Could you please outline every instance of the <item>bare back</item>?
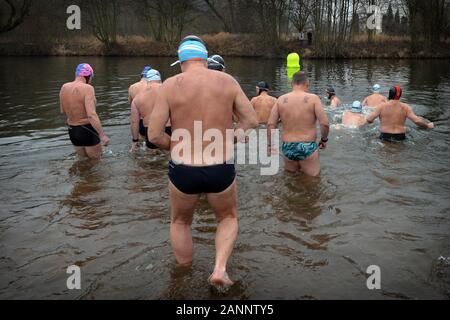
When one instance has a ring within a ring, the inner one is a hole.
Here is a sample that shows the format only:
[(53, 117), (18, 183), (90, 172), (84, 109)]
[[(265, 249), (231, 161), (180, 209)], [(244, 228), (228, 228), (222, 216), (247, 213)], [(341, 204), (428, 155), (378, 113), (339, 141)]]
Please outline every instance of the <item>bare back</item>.
[(140, 81), (134, 84), (129, 87), (129, 103), (130, 103), (134, 100), (137, 95), (147, 88), (147, 81), (143, 79), (143, 80)]
[(135, 105), (138, 110), (140, 117), (140, 119), (144, 119), (144, 123), (147, 124), (148, 121), (152, 112), (158, 95), (158, 91), (161, 85), (153, 86), (148, 85), (145, 89), (141, 90), (141, 92), (135, 97), (133, 101)]
[(381, 132), (388, 133), (397, 134), (406, 133), (406, 128), (405, 123), (408, 115), (408, 111), (409, 107), (405, 104), (399, 101), (392, 100), (379, 106), (380, 110), (380, 118), (381, 124), (380, 128)]
[(252, 105), (255, 110), (260, 124), (265, 124), (267, 123), (273, 107), (277, 101), (277, 99), (269, 95), (264, 95), (264, 94), (257, 97), (256, 97), (251, 100)]
[(355, 113), (348, 111), (344, 113), (342, 120), (342, 124), (345, 126), (350, 127), (354, 127), (358, 128), (364, 126), (366, 123), (366, 119), (364, 115), (360, 113)]
[(92, 90), (92, 86), (80, 82), (72, 82), (64, 84), (61, 89), (60, 96), (61, 111), (67, 116), (67, 123), (72, 126), (86, 125), (90, 123), (86, 109), (86, 99), (94, 99), (95, 101), (95, 96), (91, 95)]
[(374, 108), (388, 101), (387, 98), (380, 94), (376, 93), (373, 94), (365, 99), (363, 103), (363, 105)]
[[(164, 95), (169, 106), (171, 123), (173, 132), (179, 129), (187, 129), (191, 136), (191, 159), (203, 159), (202, 165), (207, 164), (202, 156), (204, 150), (211, 142), (202, 141), (202, 147), (195, 150), (194, 144), (198, 144), (202, 137), (195, 137), (194, 132), (194, 122), (201, 122), (202, 130), (199, 132), (203, 135), (208, 129), (216, 129), (220, 131), (223, 138), (223, 150), (222, 162), (228, 161), (226, 155), (230, 154), (233, 147), (233, 137), (226, 137), (226, 129), (232, 129), (232, 120), (235, 100), (240, 88), (236, 81), (229, 75), (204, 68), (196, 68), (167, 80), (164, 84)], [(171, 142), (171, 151), (180, 142)], [(194, 165), (200, 165), (197, 160)], [(206, 160), (209, 164), (211, 159)]]
[(303, 92), (291, 92), (279, 98), (277, 102), (281, 121), (283, 125), (283, 133), (282, 140), (285, 142), (315, 142), (317, 139), (316, 123), (318, 119), (318, 113), (321, 107), (324, 115), (325, 113), (319, 99), (316, 95)]

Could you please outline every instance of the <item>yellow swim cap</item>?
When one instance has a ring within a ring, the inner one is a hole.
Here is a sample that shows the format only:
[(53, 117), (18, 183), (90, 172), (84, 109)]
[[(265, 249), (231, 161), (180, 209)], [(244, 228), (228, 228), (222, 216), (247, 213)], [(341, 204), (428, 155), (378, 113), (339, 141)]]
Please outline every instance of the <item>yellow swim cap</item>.
[(296, 69), (301, 68), (300, 63), (300, 57), (298, 53), (292, 53), (287, 56), (287, 68), (289, 68)]

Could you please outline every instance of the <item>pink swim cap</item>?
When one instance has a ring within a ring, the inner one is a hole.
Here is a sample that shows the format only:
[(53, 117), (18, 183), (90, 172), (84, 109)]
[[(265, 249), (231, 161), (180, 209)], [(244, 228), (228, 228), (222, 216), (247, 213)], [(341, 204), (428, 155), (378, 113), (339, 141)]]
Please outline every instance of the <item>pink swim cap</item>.
[(88, 64), (86, 63), (82, 63), (77, 66), (76, 73), (76, 77), (85, 77), (94, 76), (94, 71), (92, 67)]

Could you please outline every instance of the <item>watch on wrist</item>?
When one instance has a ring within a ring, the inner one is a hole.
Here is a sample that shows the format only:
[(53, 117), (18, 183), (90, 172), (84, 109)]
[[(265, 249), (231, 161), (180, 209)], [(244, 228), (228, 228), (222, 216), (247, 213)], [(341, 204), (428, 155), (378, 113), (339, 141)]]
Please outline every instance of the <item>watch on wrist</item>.
[(132, 139), (132, 142), (135, 143), (139, 142), (139, 139)]
[(323, 139), (322, 137), (321, 141), (324, 143), (326, 143), (330, 140), (328, 139)]

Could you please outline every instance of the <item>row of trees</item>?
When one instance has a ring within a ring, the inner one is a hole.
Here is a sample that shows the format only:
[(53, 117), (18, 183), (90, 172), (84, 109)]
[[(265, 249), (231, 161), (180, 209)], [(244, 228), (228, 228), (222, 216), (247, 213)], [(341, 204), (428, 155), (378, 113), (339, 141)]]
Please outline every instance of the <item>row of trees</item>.
[[(134, 19), (145, 21), (149, 34), (157, 41), (176, 43), (187, 31), (194, 32), (188, 28), (193, 22), (202, 21), (202, 26), (209, 26), (209, 30), (222, 31), (234, 33), (248, 33), (263, 34), (262, 38), (275, 45), (285, 36), (294, 32), (312, 31), (314, 35), (314, 44), (317, 49), (330, 54), (337, 52), (357, 35), (366, 33), (370, 42), (379, 30), (367, 28), (367, 22), (372, 18), (378, 23), (370, 6), (375, 6), (380, 9), (379, 13), (383, 15), (382, 23), (383, 33), (395, 35), (408, 34), (411, 38), (413, 44), (426, 40), (431, 44), (436, 44), (449, 34), (450, 0), (225, 0), (74, 0), (70, 3), (81, 5), (83, 12), (87, 12), (92, 32), (107, 48), (113, 47), (117, 40), (119, 22)], [(0, 0), (0, 34), (18, 27), (30, 13), (31, 4), (46, 6), (43, 2), (36, 0)], [(205, 27), (195, 32), (204, 33)]]

